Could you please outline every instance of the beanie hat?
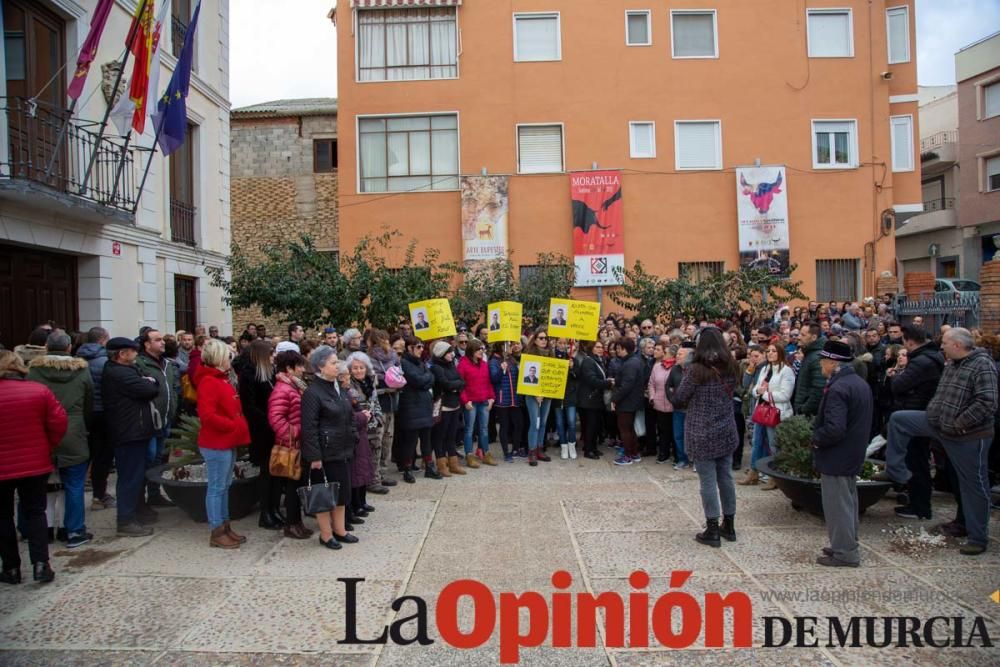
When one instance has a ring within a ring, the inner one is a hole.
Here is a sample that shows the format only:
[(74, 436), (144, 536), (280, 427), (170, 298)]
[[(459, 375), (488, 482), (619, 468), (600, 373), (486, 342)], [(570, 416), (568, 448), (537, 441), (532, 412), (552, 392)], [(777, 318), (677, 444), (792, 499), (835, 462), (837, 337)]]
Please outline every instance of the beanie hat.
[(451, 345), (445, 341), (439, 341), (434, 344), (432, 349), (432, 353), (435, 358), (443, 358), (451, 349)]

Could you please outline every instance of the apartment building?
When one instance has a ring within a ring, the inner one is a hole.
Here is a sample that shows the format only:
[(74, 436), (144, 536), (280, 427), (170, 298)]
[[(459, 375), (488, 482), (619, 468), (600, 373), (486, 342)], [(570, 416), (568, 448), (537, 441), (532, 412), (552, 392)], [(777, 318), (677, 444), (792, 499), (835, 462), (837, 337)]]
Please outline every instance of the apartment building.
[[(665, 276), (738, 267), (740, 261), (737, 168), (764, 164), (783, 169), (782, 191), (787, 194), (787, 251), (805, 291), (822, 299), (852, 299), (871, 293), (882, 271), (895, 272), (894, 227), (922, 209), (918, 132), (914, 2), (835, 0), (729, 2), (614, 0), (341, 0), (332, 13), (338, 36), (340, 247), (352, 247), (359, 238), (386, 225), (441, 251), (443, 260), (463, 260), (461, 176), (508, 175), (508, 243), (516, 264), (526, 276), (537, 252), (574, 253), (570, 175), (593, 169), (620, 173), (625, 265), (641, 260), (649, 271)], [(594, 288), (579, 288), (580, 298), (594, 298)]]
[[(147, 122), (143, 136), (132, 135), (127, 142), (112, 122), (101, 137), (100, 122), (116, 98), (113, 85), (137, 1), (115, 0), (85, 87), (71, 116), (67, 92), (81, 44), (86, 39), (97, 0), (2, 0), (4, 34), (0, 81), (5, 85), (0, 111), (0, 341), (7, 348), (23, 342), (35, 324), (50, 320), (75, 331), (101, 325), (116, 334), (134, 336), (144, 324), (170, 331), (204, 322), (228, 332), (232, 318), (219, 290), (210, 286), (206, 267), (223, 267), (230, 243), (229, 200), (229, 1), (215, 0), (203, 3), (196, 32), (190, 93), (187, 100), (188, 138), (182, 147), (167, 158), (153, 151), (153, 123)], [(193, 0), (156, 0), (154, 14), (159, 15), (162, 1), (170, 4), (161, 33), (160, 92), (167, 87), (197, 3)], [(147, 181), (140, 193), (141, 176), (152, 158)], [(125, 68), (127, 81), (133, 69), (131, 58)]]

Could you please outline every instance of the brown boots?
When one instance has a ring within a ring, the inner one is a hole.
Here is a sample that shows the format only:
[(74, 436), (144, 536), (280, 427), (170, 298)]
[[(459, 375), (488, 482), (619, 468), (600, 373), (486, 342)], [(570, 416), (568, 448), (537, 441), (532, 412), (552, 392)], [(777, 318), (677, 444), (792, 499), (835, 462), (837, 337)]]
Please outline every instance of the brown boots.
[(227, 533), (225, 524), (212, 530), (210, 540), (210, 546), (225, 549), (238, 549), (240, 545), (240, 541)]
[(284, 535), (292, 539), (308, 539), (314, 534), (312, 530), (308, 529), (301, 523), (288, 524), (283, 528)]
[(483, 453), (482, 448), (478, 452), (482, 460), (483, 464), (491, 466), (498, 466), (497, 462), (493, 458), (490, 452)]
[(241, 544), (246, 543), (247, 539), (246, 536), (241, 535), (237, 533), (233, 530), (229, 521), (225, 521), (223, 525), (226, 534), (231, 538), (235, 540)]
[(479, 459), (475, 453), (466, 454), (465, 459), (466, 467), (475, 469), (481, 467), (481, 463)]
[(745, 477), (737, 482), (737, 484), (742, 485), (750, 486), (751, 485), (757, 485), (759, 481), (759, 475), (758, 471), (752, 469), (747, 472)]
[(438, 473), (443, 477), (451, 477), (452, 475), (450, 470), (448, 458), (444, 457), (439, 457), (441, 458), (437, 458), (436, 462)]
[[(465, 470), (460, 466), (459, 461), (457, 456), (451, 456), (447, 458), (447, 468), (452, 475), (463, 475), (467, 474)], [(440, 464), (438, 468), (441, 468)]]

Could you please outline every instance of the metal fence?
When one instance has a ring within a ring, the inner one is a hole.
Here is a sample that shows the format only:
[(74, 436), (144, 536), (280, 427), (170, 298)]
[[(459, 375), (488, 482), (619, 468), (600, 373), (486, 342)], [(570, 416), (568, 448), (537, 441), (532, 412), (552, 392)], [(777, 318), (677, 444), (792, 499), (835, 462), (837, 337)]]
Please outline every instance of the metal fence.
[(934, 297), (922, 299), (899, 299), (894, 306), (897, 319), (905, 323), (911, 323), (916, 316), (923, 318), (923, 326), (933, 334), (937, 332), (941, 325), (946, 324), (953, 326), (974, 327), (979, 326), (980, 318), (981, 301), (979, 296), (959, 296), (953, 297)]

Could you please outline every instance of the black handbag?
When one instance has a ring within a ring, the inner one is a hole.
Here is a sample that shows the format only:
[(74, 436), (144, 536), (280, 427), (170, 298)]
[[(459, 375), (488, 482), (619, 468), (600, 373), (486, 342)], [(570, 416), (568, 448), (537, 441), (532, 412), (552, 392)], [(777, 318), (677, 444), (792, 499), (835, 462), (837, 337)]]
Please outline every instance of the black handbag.
[(309, 471), (307, 486), (297, 488), (297, 492), (305, 514), (315, 514), (332, 511), (337, 504), (340, 482), (328, 482), (324, 469), (321, 469), (323, 473), (323, 484), (311, 485), (312, 470)]

